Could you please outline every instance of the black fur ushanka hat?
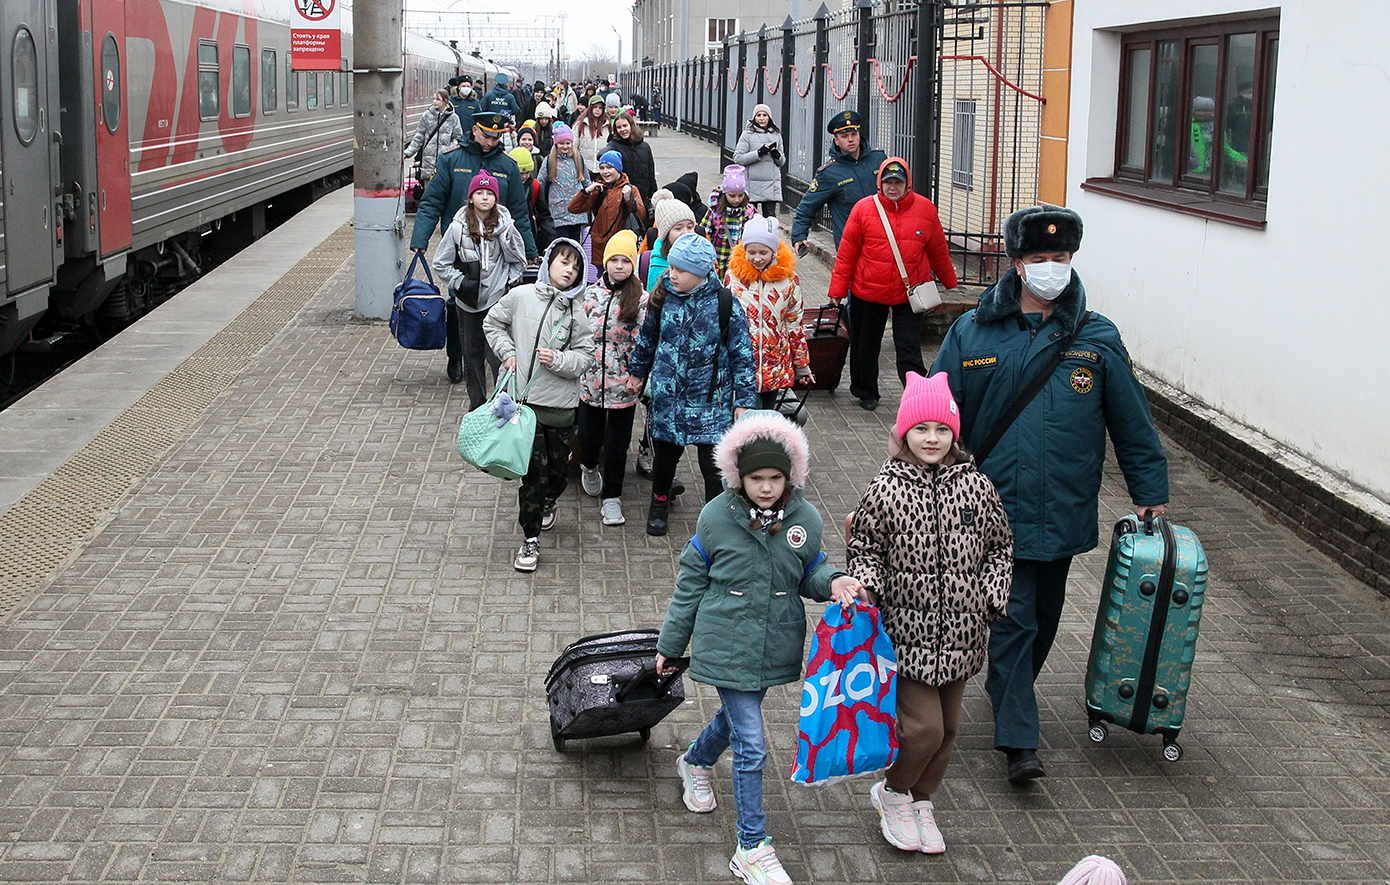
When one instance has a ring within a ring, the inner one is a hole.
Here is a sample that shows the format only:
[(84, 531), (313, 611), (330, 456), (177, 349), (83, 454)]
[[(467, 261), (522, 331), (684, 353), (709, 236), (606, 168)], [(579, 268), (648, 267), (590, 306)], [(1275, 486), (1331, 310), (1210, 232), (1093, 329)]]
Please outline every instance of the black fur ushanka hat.
[(1005, 250), (1009, 258), (1017, 258), (1030, 253), (1062, 251), (1073, 253), (1079, 250), (1083, 232), (1082, 218), (1074, 210), (1047, 204), (1020, 209), (1007, 218), (1004, 226)]

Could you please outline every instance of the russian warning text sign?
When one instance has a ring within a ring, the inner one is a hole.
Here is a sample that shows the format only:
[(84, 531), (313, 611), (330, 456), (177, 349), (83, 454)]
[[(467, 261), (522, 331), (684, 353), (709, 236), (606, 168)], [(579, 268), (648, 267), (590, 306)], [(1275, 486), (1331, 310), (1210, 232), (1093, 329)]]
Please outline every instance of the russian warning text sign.
[(339, 10), (340, 0), (289, 0), (294, 10), (291, 29), (291, 57), (293, 70), (341, 70), (341, 33), (339, 23)]

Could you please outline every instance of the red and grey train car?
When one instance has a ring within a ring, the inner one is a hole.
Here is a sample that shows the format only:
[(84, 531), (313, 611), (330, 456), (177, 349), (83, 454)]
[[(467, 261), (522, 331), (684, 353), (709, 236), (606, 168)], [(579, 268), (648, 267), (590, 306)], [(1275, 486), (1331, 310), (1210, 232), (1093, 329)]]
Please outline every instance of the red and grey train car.
[[(154, 287), (177, 289), (197, 275), (199, 237), (227, 223), (242, 225), (251, 239), (263, 232), (266, 205), (277, 198), (307, 199), (350, 180), (353, 149), (350, 17), (344, 15), (343, 56), (339, 71), (294, 72), (289, 54), (289, 3), (284, 0), (3, 0), (0, 4), (0, 236), (0, 355), (15, 350), (45, 313), (79, 319), (102, 308), (118, 316)], [(428, 104), (430, 93), (457, 72), (482, 65), (433, 40), (408, 35), (405, 85), (408, 126)]]

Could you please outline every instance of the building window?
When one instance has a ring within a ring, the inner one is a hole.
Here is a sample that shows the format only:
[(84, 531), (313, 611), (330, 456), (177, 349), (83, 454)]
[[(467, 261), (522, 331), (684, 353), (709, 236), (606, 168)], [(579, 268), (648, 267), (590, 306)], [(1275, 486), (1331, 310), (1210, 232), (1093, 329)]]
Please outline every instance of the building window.
[(299, 106), (299, 80), (297, 72), (293, 71), (292, 60), (287, 53), (286, 64), (286, 110), (297, 110)]
[(199, 40), (198, 47), (199, 116), (201, 120), (217, 119), (220, 107), (219, 90), (220, 84), (220, 72), (217, 43), (211, 41)]
[(261, 70), (262, 106), (263, 114), (270, 114), (277, 110), (278, 102), (277, 80), (278, 76), (277, 53), (272, 49), (263, 49), (261, 55)]
[(1268, 184), (1268, 163), (1273, 124), (1273, 104), (1278, 44), (1278, 19), (1247, 19), (1124, 34), (1122, 39), (1119, 107), (1114, 184), (1142, 188), (1152, 200), (1173, 202), (1174, 208), (1219, 217), (1224, 213), (1234, 213), (1232, 220), (1263, 221)]
[(738, 20), (734, 18), (707, 18), (707, 54), (718, 54), (723, 52), (723, 43), (725, 39), (738, 33)]
[(232, 117), (248, 117), (251, 112), (251, 72), (250, 47), (243, 45), (234, 45), (231, 93)]
[(973, 188), (973, 169), (976, 111), (976, 99), (955, 99), (952, 137), (952, 186), (967, 189)]

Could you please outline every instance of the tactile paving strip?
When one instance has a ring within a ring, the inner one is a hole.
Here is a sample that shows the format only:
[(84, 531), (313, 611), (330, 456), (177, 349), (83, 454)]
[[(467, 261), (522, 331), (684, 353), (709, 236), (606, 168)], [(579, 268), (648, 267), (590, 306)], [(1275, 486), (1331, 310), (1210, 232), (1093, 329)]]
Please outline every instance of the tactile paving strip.
[(0, 616), (9, 614), (32, 592), (37, 589), (100, 528), (108, 513), (186, 431), (299, 311), (307, 301), (353, 254), (352, 226), (346, 223), (263, 293), (225, 327), (143, 395), (66, 462), (0, 516)]

